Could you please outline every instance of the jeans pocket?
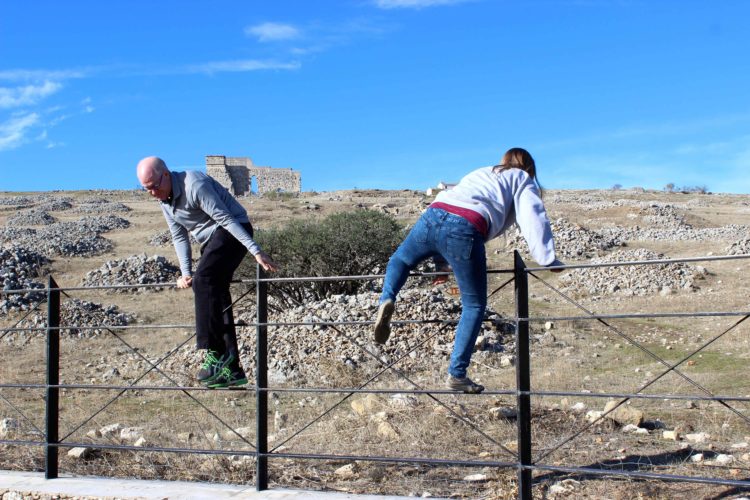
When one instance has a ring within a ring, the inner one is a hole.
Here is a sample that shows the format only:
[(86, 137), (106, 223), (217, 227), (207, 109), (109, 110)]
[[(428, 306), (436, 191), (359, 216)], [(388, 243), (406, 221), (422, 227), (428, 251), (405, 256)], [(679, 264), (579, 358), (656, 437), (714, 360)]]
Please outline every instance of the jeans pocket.
[(428, 240), (429, 230), (430, 228), (428, 223), (424, 220), (420, 218), (411, 231), (411, 235), (417, 242), (422, 243), (426, 243)]
[(468, 261), (471, 257), (471, 253), (473, 245), (473, 237), (461, 235), (448, 235), (446, 241), (446, 251), (450, 257), (463, 261)]

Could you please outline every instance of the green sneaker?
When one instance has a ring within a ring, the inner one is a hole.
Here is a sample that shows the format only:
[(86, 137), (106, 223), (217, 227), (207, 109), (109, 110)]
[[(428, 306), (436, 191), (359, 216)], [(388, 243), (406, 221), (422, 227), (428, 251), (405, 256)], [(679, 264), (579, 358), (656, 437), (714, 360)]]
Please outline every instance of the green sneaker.
[(195, 377), (200, 382), (204, 384), (216, 376), (221, 368), (222, 364), (220, 359), (216, 357), (217, 352), (210, 349), (208, 349), (200, 369)]
[(244, 371), (241, 367), (232, 367), (231, 364), (226, 364), (212, 380), (207, 383), (207, 387), (212, 388), (220, 388), (240, 386), (248, 383), (248, 380)]

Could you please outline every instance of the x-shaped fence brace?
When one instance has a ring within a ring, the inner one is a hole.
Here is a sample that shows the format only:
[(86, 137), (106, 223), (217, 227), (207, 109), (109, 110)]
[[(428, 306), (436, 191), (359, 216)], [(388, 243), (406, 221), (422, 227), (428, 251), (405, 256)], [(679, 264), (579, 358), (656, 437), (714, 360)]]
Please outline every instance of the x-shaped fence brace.
[[(716, 398), (709, 390), (677, 369), (682, 364), (738, 326), (750, 316), (745, 315), (731, 326), (676, 363), (671, 364), (645, 347), (628, 335), (587, 309), (582, 305), (565, 294), (545, 280), (532, 272), (527, 273), (535, 278), (568, 302), (615, 333), (629, 343), (643, 352), (650, 357), (666, 367), (667, 369), (635, 391), (637, 395), (671, 372), (676, 374), (691, 385), (695, 387), (711, 398), (724, 406), (746, 422), (750, 424), (750, 418), (737, 410), (721, 399)], [(590, 422), (573, 435), (565, 438), (560, 442), (539, 455), (534, 461), (539, 462), (575, 439), (632, 398), (627, 397), (622, 399), (614, 406)]]

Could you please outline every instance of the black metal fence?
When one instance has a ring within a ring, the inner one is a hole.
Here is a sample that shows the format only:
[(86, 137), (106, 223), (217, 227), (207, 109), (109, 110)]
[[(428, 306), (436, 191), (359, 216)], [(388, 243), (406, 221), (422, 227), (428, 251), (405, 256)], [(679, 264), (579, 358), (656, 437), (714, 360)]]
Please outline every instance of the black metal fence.
[[(269, 287), (278, 282), (321, 280), (375, 280), (383, 276), (355, 276), (316, 278), (268, 278), (259, 267), (254, 281), (257, 311), (256, 322), (250, 326), (256, 329), (256, 352), (255, 397), (256, 443), (241, 438), (253, 451), (161, 447), (140, 447), (112, 444), (96, 444), (95, 448), (141, 452), (242, 455), (256, 458), (256, 488), (263, 491), (269, 487), (269, 459), (352, 460), (401, 464), (429, 464), (437, 466), (493, 467), (516, 469), (519, 499), (531, 499), (535, 471), (578, 475), (618, 477), (646, 480), (690, 482), (750, 488), (750, 481), (711, 477), (684, 476), (640, 471), (558, 465), (544, 462), (555, 451), (568, 444), (631, 399), (697, 400), (717, 403), (749, 425), (750, 421), (746, 408), (735, 408), (737, 404), (750, 402), (750, 397), (717, 395), (681, 371), (683, 365), (750, 317), (750, 311), (718, 311), (610, 314), (606, 315), (595, 314), (553, 286), (538, 273), (546, 268), (527, 267), (517, 252), (513, 269), (490, 271), (495, 273), (512, 275), (495, 292), (513, 283), (515, 288), (516, 389), (486, 391), (483, 395), (512, 395), (516, 399), (517, 451), (511, 450), (496, 441), (471, 422), (466, 421), (473, 429), (514, 457), (513, 461), (455, 460), (431, 458), (288, 453), (279, 446), (269, 448), (268, 417), (268, 397), (271, 392), (295, 391), (345, 394), (342, 399), (313, 420), (317, 421), (354, 394), (363, 393), (404, 393), (426, 396), (461, 420), (466, 420), (434, 396), (449, 391), (422, 387), (394, 368), (399, 360), (385, 363), (363, 343), (358, 346), (382, 365), (382, 369), (365, 383), (355, 388), (314, 388), (302, 389), (270, 387), (268, 383), (268, 355), (267, 332), (269, 327), (278, 327), (291, 324), (269, 322)], [(663, 371), (632, 393), (607, 392), (533, 391), (531, 384), (530, 323), (549, 321), (596, 321), (663, 367)], [(136, 390), (180, 391), (202, 405), (191, 393), (206, 388), (180, 386), (158, 367), (169, 355), (153, 363), (135, 351), (149, 366), (147, 372), (129, 385), (60, 384), (60, 330), (85, 327), (60, 324), (61, 294), (74, 290), (88, 290), (92, 288), (60, 288), (51, 276), (45, 291), (47, 308), (46, 343), (46, 384), (18, 384), (0, 383), (0, 389), (23, 388), (43, 389), (46, 393), (45, 402), (46, 424), (43, 441), (0, 440), (0, 444), (18, 446), (43, 446), (45, 451), (45, 475), (49, 480), (58, 477), (59, 449), (91, 445), (68, 439), (76, 430), (61, 438), (59, 431), (61, 390), (83, 388), (117, 390), (118, 394), (110, 403), (126, 392)], [(668, 362), (610, 323), (612, 319), (667, 318), (671, 317), (738, 317), (737, 321), (677, 362)], [(617, 398), (617, 404), (572, 434), (561, 438), (556, 445), (533, 455), (532, 412), (532, 396), (578, 396), (590, 398)], [(529, 310), (529, 278), (536, 280), (584, 314), (557, 316), (531, 316)], [(671, 372), (698, 391), (703, 395), (645, 394), (645, 390)], [(748, 255), (560, 266), (566, 269), (617, 266), (648, 266), (685, 262), (747, 259)], [(379, 375), (390, 370), (410, 384), (414, 389), (368, 389), (368, 385)], [(163, 374), (173, 385), (167, 386), (139, 385), (144, 376), (153, 371)], [(334, 328), (353, 322), (321, 321), (293, 323)], [(36, 329), (16, 327), (3, 329), (2, 336), (14, 331), (27, 331)], [(141, 326), (123, 327), (101, 326), (116, 335), (117, 331)], [(2, 294), (38, 292), (42, 289), (27, 290), (4, 290)], [(192, 325), (147, 325), (151, 327), (171, 327)], [(228, 423), (221, 423), (240, 436)], [(19, 410), (2, 397), (13, 410)], [(205, 408), (215, 419), (222, 419)], [(444, 321), (443, 327), (456, 322)], [(372, 321), (357, 322), (366, 325)]]

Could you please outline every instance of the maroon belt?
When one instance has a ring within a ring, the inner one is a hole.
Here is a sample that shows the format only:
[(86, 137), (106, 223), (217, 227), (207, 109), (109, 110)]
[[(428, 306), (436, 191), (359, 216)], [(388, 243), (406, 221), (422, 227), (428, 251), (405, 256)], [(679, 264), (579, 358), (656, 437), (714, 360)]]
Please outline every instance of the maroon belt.
[(464, 208), (440, 202), (433, 202), (430, 206), (430, 208), (438, 208), (459, 216), (465, 219), (469, 222), (486, 238), (488, 231), (488, 227), (487, 222), (481, 214), (470, 209)]

